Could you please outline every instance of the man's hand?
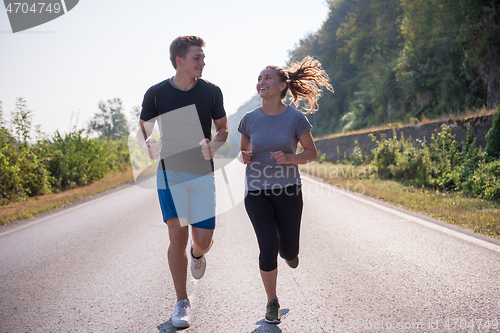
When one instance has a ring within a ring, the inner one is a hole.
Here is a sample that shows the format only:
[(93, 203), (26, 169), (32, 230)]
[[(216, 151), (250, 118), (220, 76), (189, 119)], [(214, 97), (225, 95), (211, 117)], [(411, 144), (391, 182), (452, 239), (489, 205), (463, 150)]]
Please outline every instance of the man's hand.
[(212, 144), (209, 139), (205, 138), (206, 139), (201, 140), (199, 144), (200, 145), (202, 149), (202, 153), (205, 159), (205, 160), (209, 160), (213, 159), (213, 155), (214, 153), (213, 149)]
[(160, 148), (158, 142), (156, 142), (156, 140), (150, 137), (145, 141), (145, 147), (143, 147), (143, 150), (147, 153), (150, 158), (151, 159), (155, 159), (159, 158), (160, 154)]

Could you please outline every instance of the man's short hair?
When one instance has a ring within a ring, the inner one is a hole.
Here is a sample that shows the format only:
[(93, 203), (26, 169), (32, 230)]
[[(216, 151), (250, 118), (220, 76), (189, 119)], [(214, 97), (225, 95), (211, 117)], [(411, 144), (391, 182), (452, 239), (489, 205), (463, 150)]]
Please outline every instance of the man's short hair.
[(205, 47), (205, 42), (201, 37), (195, 36), (180, 36), (173, 40), (170, 46), (170, 59), (174, 68), (177, 69), (176, 58), (178, 56), (184, 59), (189, 50), (190, 46), (194, 46)]

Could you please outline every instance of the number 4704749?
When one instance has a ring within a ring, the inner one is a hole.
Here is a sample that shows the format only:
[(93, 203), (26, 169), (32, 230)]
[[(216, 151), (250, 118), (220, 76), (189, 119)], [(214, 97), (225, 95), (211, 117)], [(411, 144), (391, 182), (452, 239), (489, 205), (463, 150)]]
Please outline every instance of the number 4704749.
[(58, 14), (61, 10), (61, 5), (58, 3), (33, 3), (30, 7), (30, 4), (26, 3), (13, 3), (9, 2), (6, 8), (6, 10), (9, 14), (13, 13), (17, 14), (18, 13), (25, 13), (23, 14), (32, 13), (40, 13), (45, 12)]
[(495, 318), (491, 320), (489, 319), (483, 320), (485, 319), (469, 319), (471, 320), (463, 319), (454, 319), (450, 320), (450, 319), (446, 320), (443, 326), (448, 329), (468, 329), (468, 328), (472, 329), (476, 328), (481, 329), (497, 329), (500, 327), (499, 320)]

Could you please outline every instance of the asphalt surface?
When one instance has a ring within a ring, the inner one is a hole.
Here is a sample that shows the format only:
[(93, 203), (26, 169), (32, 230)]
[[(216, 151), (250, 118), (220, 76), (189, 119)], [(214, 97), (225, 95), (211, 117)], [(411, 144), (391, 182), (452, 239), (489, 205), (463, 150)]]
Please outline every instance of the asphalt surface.
[[(279, 326), (264, 323), (266, 297), (259, 275), (257, 242), (242, 202), (218, 216), (214, 245), (207, 257), (207, 270), (203, 279), (196, 281), (188, 274), (188, 291), (192, 306), (192, 325), (185, 332), (500, 332), (500, 247), (497, 242), (472, 235), (457, 228), (448, 228), (432, 221), (374, 201), (305, 179), (304, 184), (304, 206), (299, 267), (294, 270), (279, 259), (278, 292), (283, 320)], [(132, 186), (35, 221), (22, 224), (0, 233), (0, 332), (175, 332), (170, 319), (176, 301), (166, 256), (169, 241), (166, 226), (162, 221), (155, 190)]]

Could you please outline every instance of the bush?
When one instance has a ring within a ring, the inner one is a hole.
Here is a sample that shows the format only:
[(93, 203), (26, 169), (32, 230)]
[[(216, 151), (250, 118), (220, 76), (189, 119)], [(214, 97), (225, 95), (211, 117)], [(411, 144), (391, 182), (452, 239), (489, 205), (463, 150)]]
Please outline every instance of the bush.
[(50, 175), (43, 164), (43, 160), (38, 157), (36, 148), (23, 147), (19, 152), (18, 156), (19, 174), (19, 179), (26, 196), (31, 197), (51, 192)]
[(496, 160), (487, 164), (486, 164), (484, 168), (486, 172), (485, 173), (485, 185), (483, 189), (482, 196), (483, 198), (488, 199), (500, 200), (500, 160)]
[[(16, 201), (50, 192), (54, 189), (58, 191), (85, 185), (102, 178), (107, 172), (112, 171), (124, 170), (129, 167), (129, 154), (126, 136), (116, 141), (109, 138), (92, 139), (82, 136), (83, 130), (73, 132), (63, 136), (57, 131), (51, 139), (46, 139), (33, 143), (31, 110), (27, 110), (25, 99), (19, 98), (16, 104), (16, 110), (12, 112), (12, 124), (15, 134), (7, 126), (3, 116), (2, 105), (0, 101), (0, 179), (0, 206)], [(35, 130), (38, 137), (43, 135), (39, 129)]]
[(41, 160), (38, 156), (37, 148), (17, 141), (6, 128), (0, 126), (0, 174), (2, 178), (0, 185), (0, 204), (5, 204), (9, 202), (50, 192), (50, 177)]
[[(430, 144), (421, 141), (405, 140), (403, 136), (399, 141), (395, 136), (391, 139), (383, 138), (377, 142), (377, 147), (373, 151), (373, 159), (372, 164), (376, 167), (381, 178), (403, 180), (414, 185), (430, 187), (447, 191), (454, 191), (468, 195), (491, 200), (500, 200), (500, 159), (492, 160), (490, 155), (488, 159), (485, 153), (476, 146), (476, 141), (472, 134), (468, 132), (465, 140), (459, 144), (451, 133), (452, 127), (442, 124), (441, 131), (432, 136)], [(356, 161), (358, 156), (354, 156), (350, 161)], [(371, 139), (375, 140), (373, 134)]]
[(109, 138), (101, 139), (104, 143), (106, 150), (108, 154), (108, 164), (107, 166), (110, 171), (123, 171), (130, 167), (130, 159), (128, 143), (128, 138), (124, 136), (117, 140), (114, 140)]
[(460, 149), (459, 145), (451, 133), (452, 127), (447, 125), (441, 125), (441, 131), (436, 135), (432, 135), (428, 149), (429, 159), (429, 185), (447, 190), (452, 190), (456, 188), (456, 185), (454, 181), (453, 172), (460, 163), (459, 155)]
[(17, 163), (17, 147), (15, 139), (5, 127), (0, 127), (0, 173), (2, 180), (0, 183), (0, 204), (4, 204), (22, 198), (24, 195), (19, 177), (19, 166)]
[(428, 176), (428, 169), (427, 165), (428, 157), (425, 147), (425, 144), (420, 141), (414, 142), (410, 140), (400, 144), (405, 148), (402, 152), (396, 151), (396, 164), (390, 168), (392, 175), (397, 179), (403, 179), (407, 180), (414, 185), (420, 186), (423, 185), (428, 185), (429, 181)]
[(500, 107), (494, 115), (492, 126), (486, 135), (487, 143), (485, 150), (487, 156), (490, 161), (495, 159), (500, 158)]
[(481, 198), (493, 200), (500, 200), (500, 160), (496, 160), (488, 163), (481, 164), (479, 168), (475, 171), (471, 178), (470, 187), (470, 194), (477, 196)]
[(106, 143), (104, 140), (92, 139), (82, 136), (82, 131), (66, 134), (63, 138), (60, 133), (56, 132), (52, 139), (45, 140), (40, 146), (41, 154), (44, 160), (46, 169), (50, 172), (52, 179), (52, 186), (59, 190), (63, 190), (88, 184), (103, 177), (107, 171), (111, 170), (110, 165), (112, 165), (110, 153), (106, 148)]
[(377, 142), (377, 147), (372, 150), (373, 156), (373, 160), (372, 164), (377, 168), (379, 176), (382, 178), (388, 179), (393, 177), (393, 172), (389, 169), (396, 164), (396, 152), (400, 152), (402, 148), (400, 144), (396, 139), (396, 135), (394, 133), (394, 137), (390, 139), (385, 139), (384, 135), (381, 136), (381, 141), (376, 141), (375, 137), (370, 134), (373, 140)]
[(349, 160), (351, 164), (358, 166), (363, 164), (364, 160), (363, 155), (361, 149), (357, 140), (355, 142), (355, 147), (352, 154), (349, 156)]
[(457, 190), (467, 194), (472, 194), (472, 177), (481, 164), (485, 161), (485, 155), (476, 145), (476, 141), (472, 134), (468, 131), (466, 138), (461, 145), (461, 150), (459, 154), (459, 164), (454, 169), (451, 174), (454, 182), (456, 184)]

